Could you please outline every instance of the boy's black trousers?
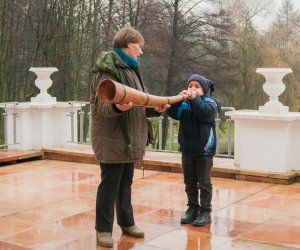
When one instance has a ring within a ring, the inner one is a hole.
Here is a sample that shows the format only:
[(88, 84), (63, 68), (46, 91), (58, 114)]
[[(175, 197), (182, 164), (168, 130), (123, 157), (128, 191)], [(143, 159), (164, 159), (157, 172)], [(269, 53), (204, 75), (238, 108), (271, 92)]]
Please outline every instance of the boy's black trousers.
[(211, 175), (211, 171), (213, 164), (213, 156), (206, 156), (184, 153), (182, 153), (182, 162), (184, 178), (185, 187), (185, 191), (187, 195), (188, 201), (187, 206), (197, 208), (202, 207), (199, 209), (211, 212), (212, 208), (211, 202), (212, 200), (212, 190)]

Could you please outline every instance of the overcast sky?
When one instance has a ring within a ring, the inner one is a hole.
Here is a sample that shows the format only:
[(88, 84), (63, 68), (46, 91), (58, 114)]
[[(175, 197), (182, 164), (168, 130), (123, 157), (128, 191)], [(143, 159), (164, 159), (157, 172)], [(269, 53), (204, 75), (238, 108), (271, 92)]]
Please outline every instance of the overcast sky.
[[(266, 30), (268, 26), (276, 16), (276, 14), (284, 1), (285, 0), (273, 0), (272, 2), (273, 6), (271, 6), (272, 10), (272, 13), (266, 17), (261, 18), (257, 18), (255, 26), (260, 30)], [(291, 0), (296, 9), (300, 11), (300, 0)]]
[[(283, 0), (273, 0), (275, 5), (276, 10), (278, 10), (282, 4)], [(300, 1), (298, 0), (291, 0), (296, 9), (300, 10)]]

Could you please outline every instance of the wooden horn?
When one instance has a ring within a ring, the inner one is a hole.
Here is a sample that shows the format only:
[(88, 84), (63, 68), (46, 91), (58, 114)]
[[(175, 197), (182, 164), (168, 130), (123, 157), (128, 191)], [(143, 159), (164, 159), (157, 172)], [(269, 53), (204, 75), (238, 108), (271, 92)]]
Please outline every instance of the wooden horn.
[(100, 99), (104, 102), (117, 104), (121, 104), (131, 102), (136, 106), (143, 106), (150, 107), (163, 106), (166, 104), (172, 104), (188, 99), (188, 94), (179, 94), (175, 96), (167, 97), (157, 96), (146, 93), (135, 89), (117, 82), (109, 79), (101, 80), (98, 90), (98, 95)]

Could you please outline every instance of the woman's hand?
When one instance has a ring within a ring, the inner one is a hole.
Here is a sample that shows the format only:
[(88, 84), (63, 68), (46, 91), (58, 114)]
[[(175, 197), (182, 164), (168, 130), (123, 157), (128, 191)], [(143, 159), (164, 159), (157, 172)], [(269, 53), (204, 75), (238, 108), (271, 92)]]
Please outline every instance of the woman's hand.
[(116, 104), (116, 107), (121, 111), (125, 111), (131, 109), (133, 107), (133, 103), (131, 102), (127, 103), (121, 104)]
[(161, 113), (165, 111), (169, 108), (170, 108), (170, 105), (168, 104), (163, 105), (165, 106), (159, 106), (154, 108), (156, 112), (157, 112)]
[[(131, 102), (127, 103), (121, 104), (116, 104), (116, 107), (121, 111), (125, 111), (131, 109), (133, 107), (133, 103)], [(157, 112), (161, 113), (165, 111), (169, 108), (170, 108), (170, 105), (168, 104), (163, 105), (165, 106), (159, 106), (154, 108), (156, 112)]]

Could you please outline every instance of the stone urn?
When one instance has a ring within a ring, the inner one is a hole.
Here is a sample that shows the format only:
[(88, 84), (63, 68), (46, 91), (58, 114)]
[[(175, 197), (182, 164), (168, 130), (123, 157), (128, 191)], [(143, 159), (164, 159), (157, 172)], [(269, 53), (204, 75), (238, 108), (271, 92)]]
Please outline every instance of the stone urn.
[(40, 89), (40, 93), (35, 97), (32, 97), (31, 100), (32, 103), (44, 103), (51, 104), (56, 103), (56, 97), (52, 97), (49, 93), (47, 93), (48, 88), (50, 88), (52, 84), (52, 81), (50, 77), (52, 73), (53, 73), (59, 70), (55, 67), (32, 67), (28, 70), (31, 71), (37, 75), (37, 77), (35, 81), (35, 85)]
[(270, 114), (283, 114), (289, 112), (289, 107), (284, 105), (278, 100), (278, 96), (282, 94), (285, 90), (285, 86), (282, 80), (285, 75), (289, 73), (293, 73), (291, 68), (257, 68), (256, 72), (261, 74), (265, 77), (266, 81), (263, 86), (263, 89), (265, 93), (269, 96), (269, 100), (264, 106), (260, 106), (259, 108), (259, 112), (261, 113)]

